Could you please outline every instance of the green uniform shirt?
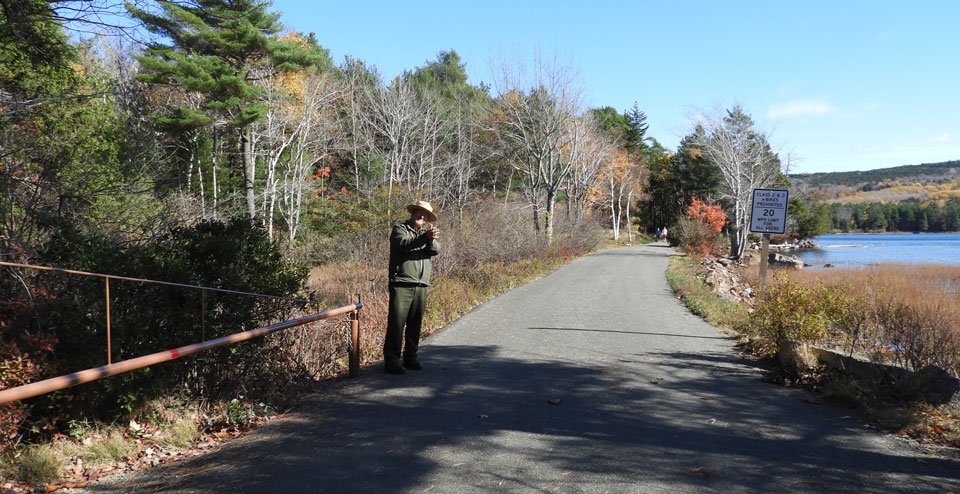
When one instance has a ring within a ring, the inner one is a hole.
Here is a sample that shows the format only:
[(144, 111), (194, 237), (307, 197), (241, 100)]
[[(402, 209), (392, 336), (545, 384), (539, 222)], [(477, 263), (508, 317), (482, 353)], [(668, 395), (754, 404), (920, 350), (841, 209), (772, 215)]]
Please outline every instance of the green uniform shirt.
[(391, 285), (399, 284), (429, 286), (432, 268), (431, 257), (440, 253), (440, 245), (438, 241), (430, 241), (426, 235), (427, 229), (417, 229), (407, 221), (394, 226), (390, 238), (389, 279)]

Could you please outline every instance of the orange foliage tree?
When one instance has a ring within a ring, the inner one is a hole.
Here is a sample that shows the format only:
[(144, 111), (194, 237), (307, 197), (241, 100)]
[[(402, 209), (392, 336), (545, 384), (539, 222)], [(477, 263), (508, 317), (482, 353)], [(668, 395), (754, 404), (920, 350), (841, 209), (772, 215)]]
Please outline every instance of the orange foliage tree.
[(680, 245), (685, 251), (705, 256), (710, 255), (722, 255), (722, 249), (720, 245), (720, 233), (724, 225), (728, 222), (727, 218), (720, 205), (710, 205), (694, 196), (691, 202), (685, 209), (687, 221), (681, 222), (679, 236)]
[(723, 227), (728, 221), (720, 205), (709, 205), (695, 196), (685, 210), (686, 215), (690, 218), (699, 222), (715, 233), (720, 233)]

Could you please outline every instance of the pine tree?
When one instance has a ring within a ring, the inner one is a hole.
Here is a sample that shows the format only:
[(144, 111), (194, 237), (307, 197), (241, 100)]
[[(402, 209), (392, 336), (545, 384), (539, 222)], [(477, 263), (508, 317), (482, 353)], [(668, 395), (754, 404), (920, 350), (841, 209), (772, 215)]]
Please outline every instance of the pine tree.
[(200, 93), (204, 99), (199, 109), (182, 106), (170, 107), (166, 113), (155, 118), (161, 128), (181, 130), (209, 126), (221, 126), (236, 130), (243, 158), (243, 174), (247, 214), (252, 220), (256, 211), (254, 199), (255, 162), (252, 155), (249, 126), (263, 117), (268, 109), (260, 100), (264, 90), (251, 83), (257, 76), (252, 67), (279, 70), (290, 70), (324, 63), (326, 55), (322, 50), (275, 38), (281, 29), (279, 14), (267, 11), (270, 1), (248, 0), (193, 0), (189, 2), (159, 1), (162, 12), (155, 14), (128, 5), (129, 12), (143, 23), (149, 31), (159, 36), (138, 59), (143, 69), (138, 79), (151, 84), (178, 86), (188, 92)]
[(649, 127), (646, 114), (640, 110), (637, 102), (634, 102), (632, 108), (623, 115), (627, 123), (626, 130), (623, 137), (625, 141), (624, 146), (628, 151), (634, 152), (638, 152), (642, 150), (646, 147), (646, 133)]

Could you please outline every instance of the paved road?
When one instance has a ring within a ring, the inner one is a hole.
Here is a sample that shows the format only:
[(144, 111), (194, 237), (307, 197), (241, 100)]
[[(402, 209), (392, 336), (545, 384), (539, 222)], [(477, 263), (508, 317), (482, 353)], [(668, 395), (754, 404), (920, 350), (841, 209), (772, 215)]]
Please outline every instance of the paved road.
[(481, 306), (427, 341), (421, 352), (426, 371), (395, 376), (367, 368), (360, 379), (341, 382), (308, 399), (303, 408), (209, 454), (130, 478), (91, 486), (90, 492), (264, 493), (269, 492), (400, 492), (419, 493), (558, 492), (562, 493), (795, 492), (960, 492), (960, 462), (924, 453), (908, 441), (868, 429), (842, 409), (816, 403), (815, 395), (762, 382), (759, 370), (735, 351), (733, 342), (685, 310), (673, 296), (663, 277), (670, 250), (661, 246), (642, 246), (607, 251), (575, 262), (534, 283), (515, 290)]

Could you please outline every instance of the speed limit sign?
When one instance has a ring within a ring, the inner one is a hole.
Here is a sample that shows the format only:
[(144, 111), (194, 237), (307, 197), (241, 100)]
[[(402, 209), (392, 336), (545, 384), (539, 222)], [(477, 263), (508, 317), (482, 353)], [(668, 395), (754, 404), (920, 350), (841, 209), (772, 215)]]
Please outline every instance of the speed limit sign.
[(785, 232), (786, 217), (789, 191), (782, 189), (754, 189), (751, 216), (750, 231), (756, 233), (770, 233), (781, 234)]

